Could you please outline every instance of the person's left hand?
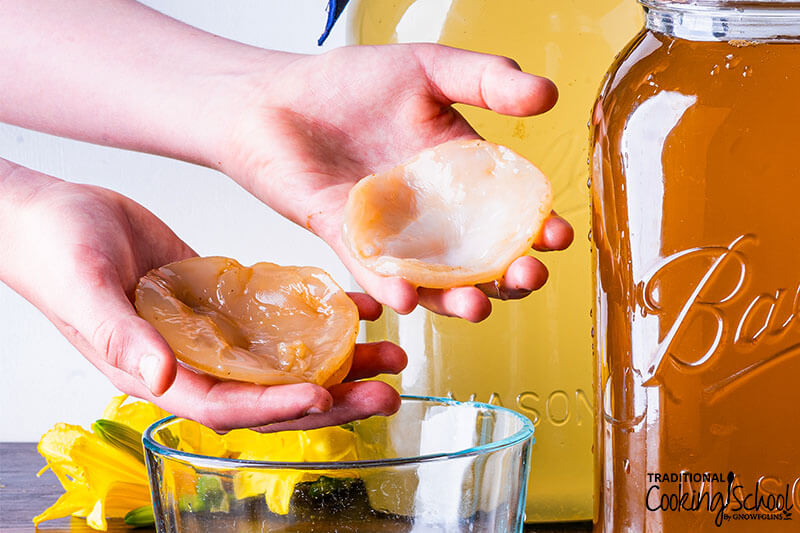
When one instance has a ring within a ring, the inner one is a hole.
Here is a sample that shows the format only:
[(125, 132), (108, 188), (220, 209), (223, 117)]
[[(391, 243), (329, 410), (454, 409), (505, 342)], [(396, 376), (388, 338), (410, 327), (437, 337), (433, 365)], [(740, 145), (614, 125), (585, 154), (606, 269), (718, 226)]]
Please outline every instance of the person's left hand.
[[(150, 324), (138, 316), (131, 302), (138, 279), (152, 268), (197, 255), (160, 220), (136, 202), (104, 188), (68, 183), (0, 160), (0, 248), (5, 252), (0, 263), (0, 278), (41, 310), (72, 344), (122, 392), (151, 401), (172, 414), (195, 420), (219, 432), (248, 426), (270, 431), (286, 427), (307, 428), (339, 424), (378, 414), (391, 414), (399, 408), (399, 395), (387, 384), (376, 381), (357, 381), (380, 373), (398, 373), (406, 365), (406, 354), (394, 344), (383, 342), (357, 345), (351, 370), (344, 383), (327, 389), (310, 383), (267, 386), (220, 380), (205, 374), (198, 374), (178, 364), (167, 343)], [(381, 306), (366, 294), (352, 294), (362, 319), (372, 320), (380, 316)]]

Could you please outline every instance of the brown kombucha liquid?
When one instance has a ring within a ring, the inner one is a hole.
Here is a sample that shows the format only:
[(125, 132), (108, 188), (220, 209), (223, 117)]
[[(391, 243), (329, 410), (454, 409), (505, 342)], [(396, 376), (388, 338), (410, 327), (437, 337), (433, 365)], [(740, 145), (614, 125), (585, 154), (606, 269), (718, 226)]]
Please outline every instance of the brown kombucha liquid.
[(621, 54), (606, 80), (593, 115), (592, 182), (594, 260), (596, 268), (595, 347), (598, 360), (596, 380), (596, 532), (689, 532), (800, 531), (800, 164), (800, 43), (696, 42), (645, 31)]

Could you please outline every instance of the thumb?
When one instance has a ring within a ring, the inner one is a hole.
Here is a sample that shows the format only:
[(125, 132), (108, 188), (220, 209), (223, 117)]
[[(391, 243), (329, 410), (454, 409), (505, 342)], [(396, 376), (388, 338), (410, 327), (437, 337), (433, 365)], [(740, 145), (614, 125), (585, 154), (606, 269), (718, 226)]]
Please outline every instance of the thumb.
[(173, 353), (165, 340), (148, 322), (139, 317), (123, 289), (115, 273), (107, 271), (94, 274), (104, 279), (88, 283), (71, 294), (80, 296), (72, 299), (68, 315), (63, 317), (89, 345), (95, 357), (128, 374), (139, 382), (143, 382), (153, 395), (160, 396), (171, 386), (176, 377), (177, 363)]
[(102, 321), (95, 329), (90, 339), (94, 349), (106, 362), (143, 382), (153, 395), (159, 396), (166, 392), (175, 380), (177, 369), (177, 363), (171, 350), (161, 335), (148, 323), (136, 315), (133, 309), (127, 301), (128, 313), (118, 312)]
[(479, 53), (438, 45), (418, 45), (416, 54), (431, 83), (438, 94), (440, 101), (445, 104), (462, 103), (489, 109), (503, 114), (517, 116), (528, 116), (543, 113), (554, 106), (558, 97), (558, 92), (554, 83), (548, 79), (523, 72), (514, 60), (505, 57)]

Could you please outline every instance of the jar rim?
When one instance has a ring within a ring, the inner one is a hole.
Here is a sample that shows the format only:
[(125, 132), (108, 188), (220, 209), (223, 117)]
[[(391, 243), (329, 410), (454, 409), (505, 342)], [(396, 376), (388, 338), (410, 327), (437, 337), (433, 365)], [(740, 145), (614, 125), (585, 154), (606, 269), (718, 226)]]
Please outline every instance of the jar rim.
[(774, 8), (779, 9), (800, 8), (800, 0), (638, 0), (643, 6), (655, 8), (666, 7), (680, 8), (684, 7), (688, 9), (695, 8), (738, 9), (767, 9)]
[(792, 43), (800, 42), (800, 0), (639, 0), (646, 13), (646, 26), (648, 30), (678, 38), (696, 41), (726, 41)]

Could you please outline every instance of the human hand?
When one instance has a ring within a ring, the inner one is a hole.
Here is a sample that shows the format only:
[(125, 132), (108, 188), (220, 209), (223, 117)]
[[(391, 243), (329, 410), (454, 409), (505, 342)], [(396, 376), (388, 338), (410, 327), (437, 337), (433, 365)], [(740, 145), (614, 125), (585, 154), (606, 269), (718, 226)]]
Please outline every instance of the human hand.
[[(6, 251), (0, 264), (0, 278), (41, 310), (72, 344), (122, 392), (149, 400), (175, 415), (193, 419), (219, 431), (243, 427), (290, 427), (307, 428), (343, 423), (377, 414), (391, 414), (399, 407), (399, 395), (385, 383), (354, 381), (385, 372), (398, 372), (406, 365), (405, 354), (396, 346), (387, 342), (357, 345), (350, 374), (345, 383), (327, 389), (311, 384), (294, 384), (269, 387), (221, 380), (194, 372), (178, 364), (168, 345), (155, 329), (137, 315), (131, 301), (138, 279), (152, 268), (197, 255), (157, 217), (132, 200), (103, 188), (65, 182), (0, 160), (0, 248)], [(367, 295), (352, 294), (362, 319), (372, 320), (380, 316), (381, 306)], [(267, 426), (278, 422), (285, 426)]]
[[(222, 170), (282, 214), (307, 227), (328, 242), (367, 292), (400, 312), (410, 312), (418, 302), (440, 313), (478, 321), (490, 313), (489, 298), (476, 286), (440, 291), (414, 287), (403, 279), (378, 276), (358, 265), (341, 242), (342, 209), (351, 186), (361, 177), (396, 165), (423, 149), (450, 140), (478, 136), (450, 105), (455, 102), (485, 107), (500, 113), (523, 116), (544, 112), (554, 104), (557, 92), (550, 81), (523, 73), (508, 59), (428, 44), (341, 48), (319, 56), (304, 56), (254, 48), (198, 30), (130, 0), (74, 0), (68, 3), (4, 2), (0, 30), (0, 70), (16, 74), (0, 78), (0, 120), (72, 138), (182, 159)], [(503, 279), (480, 288), (492, 296), (517, 298), (544, 284), (548, 272), (538, 260), (525, 255), (510, 266)], [(555, 215), (546, 223), (533, 248), (564, 249), (572, 239), (572, 228)]]
[[(541, 287), (547, 279), (547, 269), (538, 259), (526, 255), (515, 260), (501, 280), (476, 287), (462, 287), (446, 290), (415, 287), (402, 278), (379, 276), (360, 265), (344, 246), (341, 236), (342, 213), (350, 189), (361, 177), (393, 167), (421, 150), (449, 140), (477, 138), (477, 134), (450, 104), (464, 103), (519, 117), (541, 113), (553, 106), (558, 95), (551, 81), (521, 72), (513, 60), (435, 45), (399, 45), (376, 47), (347, 47), (317, 56), (272, 55), (269, 60), (274, 69), (260, 83), (250, 80), (254, 88), (239, 108), (219, 167), (274, 209), (323, 238), (330, 245), (363, 288), (376, 299), (402, 313), (410, 312), (418, 303), (438, 313), (479, 322), (491, 312), (489, 297), (520, 298)], [(533, 245), (536, 250), (556, 250), (566, 248), (572, 240), (572, 227), (555, 214), (548, 219)]]

